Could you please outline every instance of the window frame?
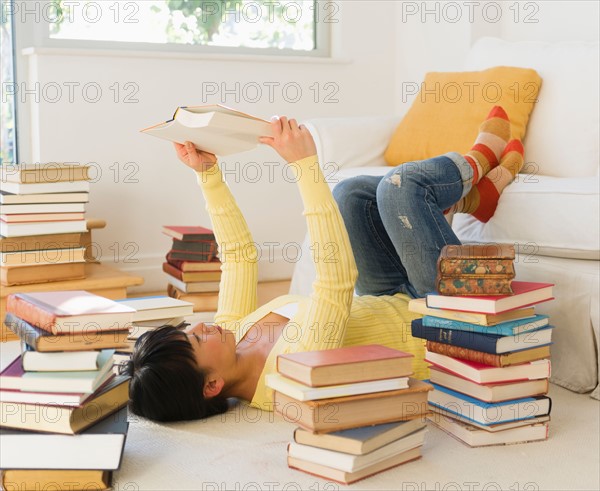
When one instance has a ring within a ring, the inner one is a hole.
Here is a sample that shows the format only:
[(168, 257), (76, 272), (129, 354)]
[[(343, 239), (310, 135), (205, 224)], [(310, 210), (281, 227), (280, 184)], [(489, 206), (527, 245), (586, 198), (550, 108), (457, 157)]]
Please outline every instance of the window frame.
[(13, 28), (18, 23), (19, 27), (20, 45), (29, 47), (108, 51), (117, 51), (140, 52), (140, 54), (150, 54), (154, 52), (158, 54), (165, 54), (172, 53), (190, 55), (235, 55), (312, 58), (319, 59), (327, 58), (332, 56), (331, 40), (331, 25), (339, 23), (339, 19), (335, 18), (328, 22), (323, 19), (324, 15), (323, 10), (327, 5), (332, 4), (338, 5), (337, 0), (314, 0), (318, 14), (315, 24), (314, 39), (316, 48), (309, 51), (286, 48), (262, 48), (246, 47), (210, 46), (197, 44), (159, 43), (94, 40), (62, 39), (50, 39), (49, 27), (50, 23), (40, 15), (40, 22), (29, 22), (23, 23), (20, 18), (13, 18)]
[[(9, 164), (18, 164), (20, 155), (19, 142), (20, 141), (19, 134), (20, 134), (19, 127), (19, 100), (16, 93), (12, 95), (12, 111), (14, 134), (13, 162), (6, 162), (2, 161), (0, 165)], [(17, 45), (18, 41), (16, 37), (16, 23), (14, 17), (11, 20), (10, 26), (11, 46), (10, 53), (12, 68), (12, 84), (18, 84), (17, 51)], [(9, 5), (13, 4), (15, 0), (9, 0)]]

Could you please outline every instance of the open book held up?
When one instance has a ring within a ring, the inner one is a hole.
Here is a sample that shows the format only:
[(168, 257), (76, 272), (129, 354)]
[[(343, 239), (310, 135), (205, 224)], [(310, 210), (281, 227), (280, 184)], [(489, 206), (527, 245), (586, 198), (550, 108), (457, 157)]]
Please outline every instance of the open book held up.
[(250, 150), (257, 146), (259, 136), (271, 136), (270, 122), (222, 105), (217, 104), (202, 106), (178, 107), (171, 120), (143, 129), (141, 132), (160, 138), (179, 143), (187, 141), (193, 142), (197, 149), (221, 156), (225, 156)]

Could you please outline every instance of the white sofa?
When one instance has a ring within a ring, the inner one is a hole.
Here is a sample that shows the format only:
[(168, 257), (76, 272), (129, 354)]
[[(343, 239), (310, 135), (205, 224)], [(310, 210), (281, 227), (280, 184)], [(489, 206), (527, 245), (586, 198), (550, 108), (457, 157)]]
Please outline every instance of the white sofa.
[[(542, 78), (542, 86), (525, 136), (526, 165), (524, 172), (503, 193), (494, 216), (486, 225), (467, 215), (455, 215), (452, 226), (461, 241), (515, 243), (518, 254), (516, 261), (517, 279), (555, 283), (555, 300), (536, 306), (536, 312), (548, 314), (554, 327), (552, 354), (552, 382), (578, 392), (593, 391), (592, 397), (598, 398), (599, 346), (600, 221), (599, 212), (599, 118), (598, 43), (568, 42), (551, 44), (539, 42), (508, 42), (493, 38), (482, 38), (471, 48), (464, 71), (478, 70), (501, 65), (535, 68)], [(399, 120), (401, 116), (389, 118), (314, 119), (308, 123), (317, 143), (320, 162), (332, 187), (345, 178), (362, 174), (383, 175), (391, 169), (383, 160), (383, 153)], [(308, 294), (315, 274), (306, 239), (301, 259), (296, 264), (289, 293)]]

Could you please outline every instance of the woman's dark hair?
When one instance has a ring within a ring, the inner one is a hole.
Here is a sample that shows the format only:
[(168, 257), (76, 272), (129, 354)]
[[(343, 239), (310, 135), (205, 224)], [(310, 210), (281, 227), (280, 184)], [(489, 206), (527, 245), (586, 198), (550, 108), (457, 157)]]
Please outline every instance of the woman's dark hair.
[(193, 349), (185, 333), (170, 326), (163, 326), (138, 337), (132, 356), (120, 372), (131, 377), (129, 388), (129, 408), (134, 413), (152, 420), (164, 422), (200, 419), (225, 412), (228, 408), (227, 398), (220, 396), (205, 398), (203, 394), (205, 375), (196, 363)]

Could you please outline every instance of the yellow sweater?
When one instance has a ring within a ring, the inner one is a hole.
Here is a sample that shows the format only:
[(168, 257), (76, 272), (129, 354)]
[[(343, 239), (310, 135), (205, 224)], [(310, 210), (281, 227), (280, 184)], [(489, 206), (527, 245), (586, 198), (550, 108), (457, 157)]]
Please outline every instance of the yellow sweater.
[(391, 296), (354, 296), (354, 285), (358, 275), (347, 232), (336, 203), (322, 173), (316, 155), (290, 164), (296, 173), (312, 245), (311, 250), (316, 269), (316, 275), (311, 296), (287, 295), (280, 296), (257, 309), (257, 250), (245, 220), (217, 165), (205, 172), (197, 173), (219, 248), (222, 265), (219, 299), (215, 322), (222, 327), (235, 332), (237, 343), (241, 340), (252, 325), (273, 310), (292, 302), (298, 302), (298, 310), (284, 329), (270, 352), (251, 403), (262, 410), (272, 410), (272, 392), (264, 383), (266, 374), (276, 372), (276, 358), (278, 354), (369, 344), (381, 344), (414, 354), (413, 368), (415, 378), (426, 378), (428, 373), (422, 340), (411, 336), (410, 321), (421, 316), (407, 310), (409, 297), (403, 294)]

